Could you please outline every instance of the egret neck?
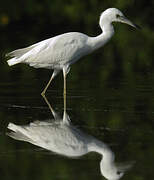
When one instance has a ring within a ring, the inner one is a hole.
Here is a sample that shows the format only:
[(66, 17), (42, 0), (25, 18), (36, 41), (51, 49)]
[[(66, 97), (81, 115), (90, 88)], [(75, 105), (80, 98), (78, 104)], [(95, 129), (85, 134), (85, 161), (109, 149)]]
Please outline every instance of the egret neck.
[(103, 162), (105, 163), (109, 162), (110, 163), (114, 161), (114, 154), (111, 150), (108, 145), (94, 138), (93, 137), (93, 141), (92, 142), (88, 144), (88, 151), (91, 152), (96, 152), (102, 155), (103, 157)]
[(114, 28), (112, 24), (110, 23), (102, 23), (101, 25), (100, 23), (101, 30), (102, 28), (102, 33), (99, 35), (95, 37), (91, 37), (89, 42), (92, 49), (92, 51), (93, 51), (101, 47), (109, 41), (114, 34)]

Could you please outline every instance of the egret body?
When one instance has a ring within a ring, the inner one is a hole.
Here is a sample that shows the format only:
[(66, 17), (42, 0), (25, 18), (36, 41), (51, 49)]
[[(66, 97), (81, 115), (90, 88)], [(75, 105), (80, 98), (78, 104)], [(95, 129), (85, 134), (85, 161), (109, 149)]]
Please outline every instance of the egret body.
[(70, 65), (74, 63), (82, 57), (88, 54), (101, 47), (110, 40), (114, 33), (114, 29), (112, 23), (113, 22), (118, 22), (125, 23), (136, 28), (137, 26), (130, 21), (125, 17), (121, 11), (115, 8), (109, 8), (102, 13), (100, 17), (99, 24), (102, 30), (101, 34), (95, 37), (91, 37), (85, 34), (77, 32), (71, 32), (62, 34), (42, 41), (38, 43), (32, 45), (26, 48), (19, 49), (11, 52), (6, 55), (12, 58), (7, 61), (9, 66), (11, 66), (20, 63), (25, 63), (36, 68), (45, 68), (54, 70), (52, 75), (48, 83), (42, 93), (44, 95), (51, 82), (58, 73), (62, 70), (64, 78), (64, 95), (66, 95), (66, 76), (70, 69)]

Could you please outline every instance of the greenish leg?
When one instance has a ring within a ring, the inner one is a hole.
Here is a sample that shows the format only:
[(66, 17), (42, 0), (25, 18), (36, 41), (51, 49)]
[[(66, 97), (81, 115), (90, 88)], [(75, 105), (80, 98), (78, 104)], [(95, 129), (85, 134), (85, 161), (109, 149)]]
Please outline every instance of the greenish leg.
[(45, 96), (46, 91), (48, 88), (51, 82), (54, 78), (60, 71), (60, 70), (55, 69), (49, 81), (44, 89), (41, 94), (43, 96)]
[(45, 96), (45, 93), (48, 88), (50, 84), (53, 79), (53, 77), (52, 75), (49, 81), (44, 89), (41, 94), (43, 96)]
[(64, 84), (64, 88), (63, 92), (64, 98), (64, 111), (66, 111), (66, 74), (67, 74), (63, 68), (63, 72)]

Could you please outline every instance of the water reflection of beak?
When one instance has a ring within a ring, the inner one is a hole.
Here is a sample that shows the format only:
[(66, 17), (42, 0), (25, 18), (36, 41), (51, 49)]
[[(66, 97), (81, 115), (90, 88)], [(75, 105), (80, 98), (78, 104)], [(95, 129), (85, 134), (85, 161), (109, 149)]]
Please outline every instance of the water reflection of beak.
[(127, 24), (137, 29), (141, 29), (141, 27), (131, 22), (130, 20), (123, 16), (120, 16), (119, 19), (120, 22)]

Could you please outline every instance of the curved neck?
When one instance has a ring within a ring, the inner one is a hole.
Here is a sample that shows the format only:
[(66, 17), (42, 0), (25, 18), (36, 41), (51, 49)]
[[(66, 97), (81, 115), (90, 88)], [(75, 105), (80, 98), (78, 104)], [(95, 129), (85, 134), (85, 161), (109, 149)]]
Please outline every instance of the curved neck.
[(101, 29), (102, 29), (102, 33), (99, 35), (95, 37), (91, 37), (89, 40), (89, 44), (91, 47), (92, 51), (101, 47), (108, 42), (113, 35), (114, 33), (114, 29), (112, 24), (110, 23), (104, 23), (100, 25)]
[(108, 145), (96, 139), (92, 139), (94, 140), (92, 142), (88, 144), (88, 150), (91, 152), (96, 152), (102, 155), (103, 157), (103, 161), (106, 165), (106, 163), (110, 163), (113, 162), (115, 157), (114, 158), (114, 153), (113, 153)]

